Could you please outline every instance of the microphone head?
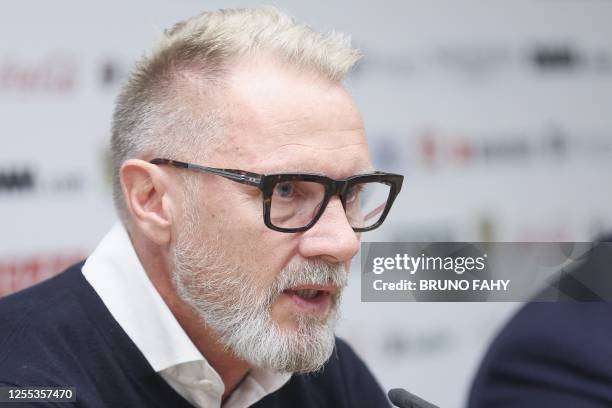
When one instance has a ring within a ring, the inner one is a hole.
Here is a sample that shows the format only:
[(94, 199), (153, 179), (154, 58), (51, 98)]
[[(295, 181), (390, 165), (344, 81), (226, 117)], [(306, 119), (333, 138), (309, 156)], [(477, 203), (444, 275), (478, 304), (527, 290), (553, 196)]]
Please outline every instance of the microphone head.
[(439, 408), (434, 405), (429, 403), (401, 388), (397, 388), (389, 390), (388, 395), (391, 402), (398, 407), (403, 408)]

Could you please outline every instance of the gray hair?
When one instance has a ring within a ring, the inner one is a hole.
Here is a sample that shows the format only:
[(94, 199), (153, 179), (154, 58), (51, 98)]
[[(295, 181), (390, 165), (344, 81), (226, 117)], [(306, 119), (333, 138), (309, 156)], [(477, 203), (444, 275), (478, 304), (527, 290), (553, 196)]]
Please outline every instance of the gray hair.
[[(326, 34), (316, 32), (306, 25), (296, 23), (292, 18), (271, 6), (251, 9), (229, 9), (207, 12), (178, 23), (165, 32), (155, 48), (135, 65), (117, 100), (113, 117), (111, 147), (113, 175), (113, 195), (119, 216), (126, 223), (129, 217), (121, 189), (119, 171), (124, 161), (131, 158), (143, 158), (154, 155), (196, 160), (195, 154), (199, 154), (198, 159), (203, 160), (207, 151), (218, 141), (222, 132), (222, 118), (215, 106), (215, 92), (221, 88), (224, 74), (235, 59), (251, 57), (261, 52), (270, 53), (283, 62), (301, 69), (313, 70), (334, 82), (341, 82), (362, 55), (350, 46), (350, 38), (343, 34), (334, 32)], [(186, 91), (195, 92), (199, 103), (203, 103), (208, 109), (196, 109), (184, 101)], [(194, 74), (198, 81), (190, 81)]]

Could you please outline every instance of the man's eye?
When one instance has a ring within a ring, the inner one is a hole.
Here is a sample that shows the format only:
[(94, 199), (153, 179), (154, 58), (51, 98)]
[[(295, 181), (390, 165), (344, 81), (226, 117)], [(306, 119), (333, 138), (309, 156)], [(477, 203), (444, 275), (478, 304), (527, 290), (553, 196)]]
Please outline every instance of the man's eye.
[(363, 189), (363, 185), (357, 185), (349, 188), (346, 194), (346, 200), (347, 202), (351, 202), (355, 200), (359, 195)]
[(295, 193), (295, 189), (292, 183), (288, 182), (282, 182), (280, 183), (279, 183), (275, 186), (274, 193), (280, 197), (285, 198), (291, 198)]

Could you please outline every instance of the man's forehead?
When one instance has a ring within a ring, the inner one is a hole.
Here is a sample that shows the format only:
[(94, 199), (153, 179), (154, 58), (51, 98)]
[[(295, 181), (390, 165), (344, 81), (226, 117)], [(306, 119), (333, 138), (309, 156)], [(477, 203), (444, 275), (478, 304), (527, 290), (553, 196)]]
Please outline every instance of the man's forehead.
[(306, 89), (305, 82), (293, 85), (287, 84), (285, 89), (276, 91), (274, 96), (266, 93), (245, 95), (238, 92), (228, 96), (225, 122), (229, 137), (234, 139), (235, 144), (250, 142), (249, 137), (257, 139), (258, 144), (281, 144), (293, 138), (324, 136), (333, 136), (340, 139), (327, 141), (330, 146), (346, 143), (341, 137), (365, 138), (365, 134), (363, 122), (360, 113), (344, 90), (338, 87), (332, 91)]
[(265, 173), (274, 173), (289, 172), (319, 174), (334, 177), (342, 177), (370, 172), (373, 168), (368, 155), (367, 146), (364, 142), (357, 142), (339, 146), (330, 147), (304, 143), (293, 143), (280, 146), (269, 154), (256, 154), (252, 166), (257, 171)]
[(229, 114), (225, 126), (225, 143), (219, 148), (219, 160), (230, 159), (238, 165), (247, 165), (250, 170), (264, 172), (284, 172), (335, 173), (344, 175), (348, 172), (362, 172), (371, 168), (362, 118), (349, 95), (340, 84), (328, 82), (324, 79), (308, 74), (293, 71), (278, 65), (266, 63), (260, 66), (250, 67), (250, 71), (237, 74), (228, 88), (226, 103)]
[(341, 134), (331, 131), (308, 134), (287, 134), (252, 137), (245, 135), (245, 143), (241, 143), (241, 138), (231, 138), (232, 142), (225, 144), (221, 147), (217, 158), (225, 165), (240, 166), (244, 169), (260, 173), (278, 173), (287, 172), (321, 174), (333, 177), (342, 177), (369, 172), (373, 170), (365, 137), (362, 131), (345, 132)]
[(222, 144), (213, 157), (213, 162), (208, 164), (218, 167), (238, 168), (259, 173), (302, 173), (319, 174), (337, 178), (366, 173), (373, 170), (365, 137), (354, 135), (341, 138), (313, 136), (306, 135), (298, 138), (285, 137), (270, 137), (262, 143), (253, 142), (253, 138), (245, 137), (248, 142), (244, 144), (236, 143), (237, 138), (233, 138), (232, 142)]

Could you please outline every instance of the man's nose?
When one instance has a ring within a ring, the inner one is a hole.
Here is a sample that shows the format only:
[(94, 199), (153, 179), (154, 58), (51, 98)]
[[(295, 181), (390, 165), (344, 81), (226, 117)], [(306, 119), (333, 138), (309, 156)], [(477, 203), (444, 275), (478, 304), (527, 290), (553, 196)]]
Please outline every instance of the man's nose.
[(360, 239), (360, 234), (354, 232), (350, 225), (340, 200), (337, 196), (331, 198), (324, 212), (314, 226), (303, 233), (299, 246), (299, 251), (302, 256), (306, 258), (313, 257), (319, 257), (329, 262), (347, 262), (355, 256), (359, 249)]

